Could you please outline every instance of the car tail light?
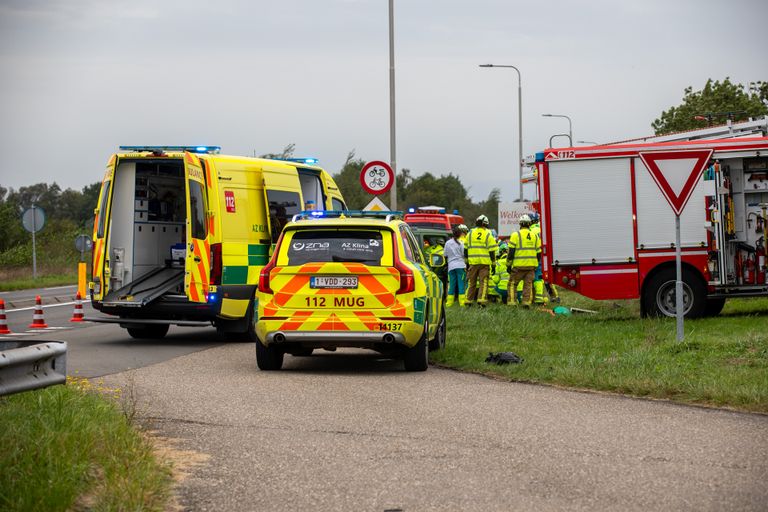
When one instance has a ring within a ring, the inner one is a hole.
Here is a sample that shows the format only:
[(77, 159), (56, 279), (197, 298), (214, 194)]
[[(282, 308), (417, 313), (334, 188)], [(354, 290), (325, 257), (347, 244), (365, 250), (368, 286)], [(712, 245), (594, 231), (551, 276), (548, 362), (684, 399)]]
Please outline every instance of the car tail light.
[(219, 242), (210, 246), (211, 255), (210, 280), (210, 284), (215, 285), (220, 285), (222, 280), (222, 272), (223, 268), (222, 257), (222, 246)]
[(398, 254), (397, 239), (394, 235), (393, 238), (394, 267), (398, 270), (400, 276), (400, 285), (396, 293), (397, 294), (407, 293), (415, 291), (415, 283), (413, 271), (402, 262)]
[(270, 286), (270, 272), (276, 265), (273, 257), (261, 270), (259, 276), (259, 280), (258, 287), (259, 291), (270, 294), (274, 293)]

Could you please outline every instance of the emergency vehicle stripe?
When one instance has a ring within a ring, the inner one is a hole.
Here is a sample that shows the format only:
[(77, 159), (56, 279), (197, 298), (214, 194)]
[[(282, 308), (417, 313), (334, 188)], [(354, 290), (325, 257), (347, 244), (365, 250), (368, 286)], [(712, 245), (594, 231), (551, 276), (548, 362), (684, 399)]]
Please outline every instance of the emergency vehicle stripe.
[(350, 331), (349, 327), (342, 321), (339, 319), (335, 313), (332, 313), (329, 318), (317, 327), (318, 331), (328, 330), (335, 331)]
[(378, 280), (375, 276), (369, 276), (359, 276), (359, 283), (365, 287), (384, 307), (390, 307), (395, 301), (393, 292), (386, 289)]
[[(276, 292), (273, 301), (279, 306), (284, 306), (292, 296), (298, 292), (304, 285), (306, 280), (306, 276), (299, 274), (291, 278), (286, 285), (281, 288), (280, 291)], [(313, 265), (313, 267), (320, 267), (317, 265)], [(270, 275), (270, 279), (273, 279), (272, 275)], [(271, 273), (274, 273), (276, 269)]]
[(378, 322), (374, 313), (365, 311), (354, 311), (355, 315), (359, 317), (366, 327), (370, 330), (374, 330), (377, 326)]
[(103, 242), (102, 239), (96, 239), (96, 243), (94, 249), (94, 258), (92, 272), (94, 276), (100, 276), (101, 274), (100, 266), (101, 252), (101, 246)]
[(186, 152), (184, 154), (185, 161), (190, 164), (193, 165), (200, 167), (200, 163), (198, 157), (192, 153)]
[(315, 312), (311, 310), (309, 311), (299, 311), (292, 315), (291, 319), (283, 323), (279, 328), (279, 330), (296, 330), (302, 326), (305, 320), (312, 316), (312, 314)]

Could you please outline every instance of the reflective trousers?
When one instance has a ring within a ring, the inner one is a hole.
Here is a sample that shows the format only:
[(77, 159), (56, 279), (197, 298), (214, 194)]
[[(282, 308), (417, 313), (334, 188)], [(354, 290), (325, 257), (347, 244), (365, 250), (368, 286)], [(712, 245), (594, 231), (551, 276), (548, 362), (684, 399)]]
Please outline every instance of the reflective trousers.
[(475, 265), (470, 265), (468, 273), (468, 281), (467, 304), (473, 304), (477, 299), (477, 303), (483, 305), (487, 303), (488, 278), (490, 273), (490, 268), (488, 264), (479, 264)]
[[(508, 297), (511, 299), (516, 296), (516, 290), (519, 281), (523, 280), (523, 290), (521, 303), (524, 305), (531, 305), (533, 297), (532, 296), (532, 285), (535, 273), (535, 267), (528, 268), (524, 267), (514, 267), (511, 269), (508, 290)], [(516, 300), (510, 300), (507, 302), (511, 305), (516, 304)]]

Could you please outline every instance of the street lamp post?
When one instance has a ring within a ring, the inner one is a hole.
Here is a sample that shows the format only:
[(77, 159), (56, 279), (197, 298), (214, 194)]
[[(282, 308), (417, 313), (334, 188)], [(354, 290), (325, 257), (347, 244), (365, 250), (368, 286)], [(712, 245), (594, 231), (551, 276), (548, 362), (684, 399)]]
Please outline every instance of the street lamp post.
[(551, 136), (549, 140), (549, 147), (552, 148), (553, 146), (553, 139), (557, 137), (569, 137), (569, 134), (555, 134)]
[(394, 0), (389, 0), (389, 78), (390, 100), (390, 166), (393, 172), (393, 182), (390, 194), (390, 206), (393, 211), (397, 211), (397, 182), (396, 145), (395, 114), (395, 71), (394, 48), (394, 8), (393, 4)]
[(523, 169), (522, 128), (522, 103), (521, 80), (521, 75), (519, 69), (512, 65), (503, 65), (486, 64), (478, 66), (482, 68), (491, 68), (495, 67), (502, 68), (510, 68), (516, 70), (518, 77), (518, 128), (519, 132), (518, 143), (519, 156), (518, 160), (519, 168), (519, 201), (523, 201), (523, 184), (522, 179), (523, 173)]
[(565, 118), (568, 120), (569, 124), (569, 133), (568, 135), (571, 147), (573, 147), (572, 128), (572, 122), (569, 116), (565, 115), (555, 114), (542, 114), (543, 117), (560, 117)]

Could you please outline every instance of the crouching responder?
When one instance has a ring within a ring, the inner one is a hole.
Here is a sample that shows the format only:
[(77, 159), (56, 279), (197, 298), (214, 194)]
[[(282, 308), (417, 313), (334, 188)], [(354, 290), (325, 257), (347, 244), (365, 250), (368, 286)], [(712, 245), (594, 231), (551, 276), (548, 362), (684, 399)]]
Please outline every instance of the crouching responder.
[(519, 221), (520, 229), (511, 235), (509, 242), (507, 265), (510, 273), (508, 288), (508, 305), (516, 306), (515, 294), (519, 280), (524, 282), (521, 303), (524, 307), (530, 307), (532, 300), (532, 285), (536, 269), (539, 264), (541, 249), (541, 243), (539, 235), (530, 230), (531, 222), (530, 216), (523, 214)]
[[(539, 292), (539, 286), (545, 287), (550, 299), (554, 302), (559, 303), (560, 299), (555, 285), (543, 281), (543, 275), (542, 271), (541, 260), (539, 262), (534, 279), (534, 288), (537, 297), (541, 297), (540, 303), (546, 303), (547, 301), (544, 296), (543, 291)], [(535, 213), (530, 214), (531, 220), (531, 230), (540, 236), (541, 231), (539, 214), (534, 212)], [(541, 280), (541, 284), (537, 283)]]
[(464, 233), (459, 226), (454, 226), (452, 232), (452, 238), (445, 243), (444, 254), (447, 264), (448, 276), (447, 296), (445, 306), (449, 307), (453, 305), (457, 295), (459, 305), (464, 306), (466, 302), (466, 264), (464, 256), (464, 245), (461, 239)]
[(485, 306), (487, 302), (488, 283), (491, 266), (495, 264), (497, 244), (490, 230), (488, 216), (480, 215), (476, 220), (476, 226), (468, 232), (464, 247), (465, 255), (469, 264), (468, 279), (467, 306), (473, 305), (476, 299), (478, 305)]

